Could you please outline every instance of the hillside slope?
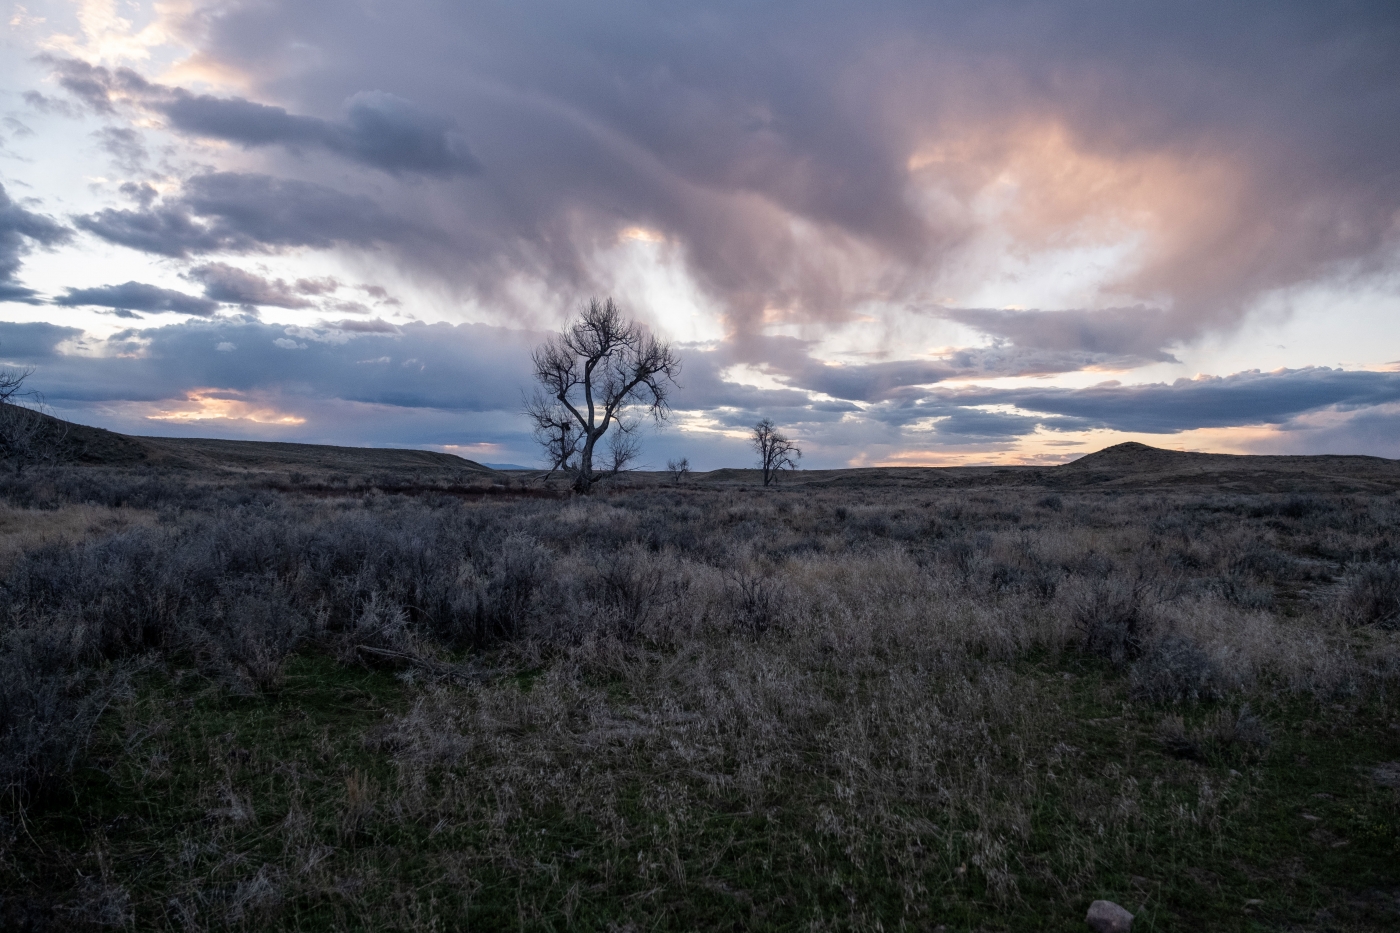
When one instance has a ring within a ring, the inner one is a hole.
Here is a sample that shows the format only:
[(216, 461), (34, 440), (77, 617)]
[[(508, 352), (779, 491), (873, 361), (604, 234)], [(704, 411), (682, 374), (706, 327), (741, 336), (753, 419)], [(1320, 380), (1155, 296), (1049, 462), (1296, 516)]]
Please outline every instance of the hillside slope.
[(1243, 492), (1312, 492), (1381, 491), (1400, 489), (1400, 461), (1361, 455), (1232, 455), (1165, 450), (1131, 442), (1115, 445), (1047, 471), (1047, 485), (1070, 487), (1107, 487), (1130, 488), (1188, 486)]
[(200, 470), (255, 472), (300, 472), (310, 474), (338, 473), (357, 474), (375, 473), (452, 474), (468, 472), (490, 475), (496, 472), (474, 461), (441, 452), (412, 449), (344, 447), (311, 444), (217, 439), (130, 436), (74, 423), (66, 423), (62, 449), (62, 460), (92, 465), (125, 466), (147, 465)]

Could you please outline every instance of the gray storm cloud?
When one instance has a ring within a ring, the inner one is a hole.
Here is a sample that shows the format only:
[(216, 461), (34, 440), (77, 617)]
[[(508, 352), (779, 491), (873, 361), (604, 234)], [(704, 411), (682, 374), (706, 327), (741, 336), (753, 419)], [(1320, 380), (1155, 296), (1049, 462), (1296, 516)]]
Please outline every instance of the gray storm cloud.
[[(810, 320), (839, 319), (862, 298), (912, 299), (975, 229), (971, 200), (987, 182), (1032, 151), (1044, 127), (1054, 127), (1099, 188), (1068, 198), (1081, 179), (1071, 174), (1018, 221), (1027, 244), (1051, 242), (1082, 213), (1121, 201), (1125, 212), (1146, 205), (1164, 215), (1145, 265), (1118, 285), (1160, 305), (1133, 354), (1160, 359), (1166, 345), (1236, 321), (1250, 297), (1353, 263), (1382, 262), (1394, 241), (1400, 142), (1400, 12), (1391, 4), (1176, 4), (1144, 10), (1104, 2), (1065, 5), (872, 3), (863, 6), (719, 3), (668, 8), (533, 2), (502, 7), (401, 4), (389, 19), (314, 0), (296, 5), (235, 4), (204, 26), (203, 54), (245, 75), (264, 95), (323, 112), (364, 87), (388, 87), (471, 130), (482, 174), (443, 187), (435, 217), (457, 254), (425, 259), (477, 289), (525, 271), (573, 291), (589, 288), (586, 255), (625, 224), (648, 224), (677, 242), (698, 281), (723, 302), (739, 332), (752, 331), (758, 314), (773, 305)], [(321, 133), (274, 108), (185, 96), (179, 119), (250, 142)], [(1063, 342), (1064, 328), (1019, 326), (1018, 339)], [(317, 48), (324, 65), (303, 73), (288, 49)], [(361, 135), (393, 148), (394, 131), (364, 123)], [(931, 167), (910, 171), (911, 158), (944, 143)], [(107, 93), (77, 75), (79, 93)]]
[(300, 309), (312, 307), (313, 303), (307, 296), (321, 293), (325, 289), (318, 283), (289, 283), (282, 279), (269, 279), (224, 263), (206, 263), (192, 268), (186, 273), (187, 277), (203, 285), (205, 297), (217, 301), (243, 305)]
[[(113, 114), (127, 100), (164, 116), (172, 129), (184, 134), (228, 141), (250, 148), (278, 145), (294, 150), (306, 149), (321, 150), (392, 173), (470, 174), (479, 168), (464, 139), (447, 119), (423, 111), (410, 101), (382, 91), (357, 91), (343, 102), (344, 119), (337, 121), (288, 113), (286, 109), (238, 98), (222, 98), (155, 83), (127, 68), (109, 69), (78, 60), (48, 58), (61, 85), (99, 114)], [(132, 162), (131, 153), (141, 151), (128, 130), (108, 129), (104, 143)]]
[(1071, 353), (1081, 351), (1095, 355), (1095, 365), (1133, 366), (1146, 362), (1177, 362), (1176, 358), (1162, 348), (1174, 338), (1172, 317), (1160, 308), (1135, 307), (1094, 310), (1073, 309), (1042, 311), (1013, 311), (997, 309), (951, 309), (944, 313), (947, 318), (969, 325), (988, 335), (1008, 340), (1016, 346)]
[(73, 219), (77, 227), (110, 242), (157, 255), (180, 258), (211, 253), (265, 253), (300, 247), (327, 248), (338, 245), (366, 246), (392, 241), (405, 248), (426, 238), (411, 222), (391, 216), (367, 196), (349, 194), (316, 183), (257, 174), (214, 172), (188, 178), (178, 196), (135, 209), (109, 208)]
[(77, 289), (69, 288), (64, 294), (53, 299), (55, 305), (75, 307), (90, 306), (110, 308), (119, 312), (137, 311), (159, 313), (167, 312), (209, 317), (218, 310), (219, 302), (169, 289), (133, 281), (122, 284)]
[[(1024, 428), (1006, 433), (1027, 434), (1038, 424), (1057, 430), (1109, 429), (1134, 433), (1171, 434), (1194, 429), (1286, 424), (1302, 415), (1323, 410), (1353, 411), (1400, 403), (1400, 372), (1345, 371), (1321, 366), (1271, 372), (1247, 371), (1223, 377), (1204, 377), (1141, 385), (1124, 385), (1112, 382), (1085, 388), (1022, 388), (996, 389), (981, 387), (935, 389), (898, 400), (873, 416), (898, 424), (948, 416), (967, 418), (969, 412)], [(1015, 413), (985, 411), (992, 406), (1018, 408)]]
[(4, 187), (0, 184), (0, 302), (38, 303), (39, 299), (35, 290), (24, 286), (18, 278), (23, 256), (35, 246), (55, 246), (72, 238), (70, 230), (49, 218), (26, 209), (13, 201)]
[[(115, 115), (127, 100), (157, 111), (179, 132), (298, 152), (286, 168), (302, 171), (323, 155), (404, 175), (398, 190), (345, 177), (342, 191), (291, 191), (292, 180), (263, 179), (262, 188), (288, 196), (284, 210), (250, 224), (230, 210), (199, 225), (199, 195), (219, 173), (191, 178), (182, 201), (143, 211), (110, 210), (81, 220), (86, 230), (162, 256), (376, 240), (461, 288), (499, 297), (506, 282), (527, 274), (570, 296), (598, 288), (587, 257), (626, 225), (654, 227), (676, 244), (696, 280), (724, 306), (735, 333), (753, 333), (764, 309), (778, 306), (800, 321), (841, 320), (863, 300), (923, 301), (934, 277), (978, 231), (974, 198), (1001, 173), (1015, 169), (1033, 194), (1013, 221), (1023, 249), (1056, 244), (1089, 217), (1156, 215), (1144, 263), (1113, 286), (1146, 302), (1132, 357), (1166, 359), (1166, 346), (1237, 322), (1251, 298), (1269, 289), (1389, 261), (1400, 202), (1400, 10), (1391, 4), (1175, 4), (1141, 11), (1106, 2), (1062, 5), (872, 3), (863, 6), (717, 3), (667, 8), (534, 2), (497, 7), (400, 3), (391, 17), (313, 0), (296, 4), (228, 3), (219, 17), (189, 24), (203, 59), (242, 74), (258, 96), (289, 106), (213, 97), (150, 82), (133, 72), (54, 60), (62, 85), (92, 108)], [(1105, 326), (993, 321), (981, 320), (1044, 349), (1101, 347)], [(407, 230), (426, 226), (442, 248), (423, 250)], [(317, 68), (301, 67), (296, 48), (317, 48)], [(343, 113), (336, 120), (297, 115), (294, 110)], [(452, 126), (472, 127), (470, 154)], [(345, 220), (356, 211), (366, 232), (352, 232)]]
[(35, 367), (34, 380), (52, 402), (98, 402), (130, 399), (152, 401), (183, 398), (190, 391), (211, 386), (239, 392), (287, 392), (296, 396), (411, 408), (437, 408), (466, 412), (518, 410), (534, 334), (484, 325), (411, 324), (401, 328), (381, 321), (354, 319), (313, 328), (288, 327), (244, 320), (215, 319), (124, 330), (104, 340), (91, 340), (92, 355), (64, 354), (58, 344), (82, 334), (74, 328), (0, 322), (0, 346), (8, 359)]

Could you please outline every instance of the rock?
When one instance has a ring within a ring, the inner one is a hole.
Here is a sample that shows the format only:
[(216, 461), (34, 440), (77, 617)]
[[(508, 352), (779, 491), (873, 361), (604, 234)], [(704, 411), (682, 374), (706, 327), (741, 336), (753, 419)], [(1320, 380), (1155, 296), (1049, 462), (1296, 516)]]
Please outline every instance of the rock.
[(1105, 900), (1096, 900), (1091, 904), (1085, 922), (1094, 933), (1128, 933), (1135, 916), (1116, 903)]

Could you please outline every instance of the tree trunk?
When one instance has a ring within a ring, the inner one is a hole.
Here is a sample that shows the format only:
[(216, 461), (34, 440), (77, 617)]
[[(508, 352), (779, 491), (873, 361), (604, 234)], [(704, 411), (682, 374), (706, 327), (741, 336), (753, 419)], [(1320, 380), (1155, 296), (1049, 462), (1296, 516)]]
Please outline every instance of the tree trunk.
[(574, 491), (580, 494), (587, 494), (590, 490), (593, 481), (592, 458), (597, 436), (590, 433), (580, 454), (579, 469), (574, 484)]

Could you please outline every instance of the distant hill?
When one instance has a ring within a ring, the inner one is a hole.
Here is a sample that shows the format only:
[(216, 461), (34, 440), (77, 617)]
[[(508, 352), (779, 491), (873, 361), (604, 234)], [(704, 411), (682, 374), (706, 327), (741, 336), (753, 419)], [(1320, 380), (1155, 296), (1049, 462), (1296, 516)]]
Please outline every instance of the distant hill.
[(440, 452), (412, 449), (347, 447), (294, 443), (215, 439), (130, 436), (74, 423), (65, 423), (66, 432), (62, 444), (62, 460), (97, 465), (126, 466), (148, 465), (203, 470), (321, 474), (414, 473), (451, 474), (469, 472), (490, 475), (495, 471), (475, 461)]
[[(781, 475), (779, 486), (951, 488), (1044, 487), (1069, 491), (1080, 489), (1212, 488), (1230, 492), (1290, 493), (1381, 492), (1400, 489), (1400, 461), (1368, 456), (1334, 455), (1305, 456), (1208, 454), (1165, 450), (1134, 442), (1115, 445), (1060, 466), (884, 467), (837, 470), (802, 470)], [(759, 471), (752, 469), (722, 469), (693, 475), (693, 482), (704, 485), (754, 485), (762, 481)]]
[(1233, 491), (1260, 492), (1342, 491), (1380, 491), (1400, 488), (1400, 461), (1364, 455), (1232, 455), (1165, 450), (1134, 442), (1115, 445), (1054, 468), (1053, 485), (1137, 488), (1148, 486), (1204, 486)]

